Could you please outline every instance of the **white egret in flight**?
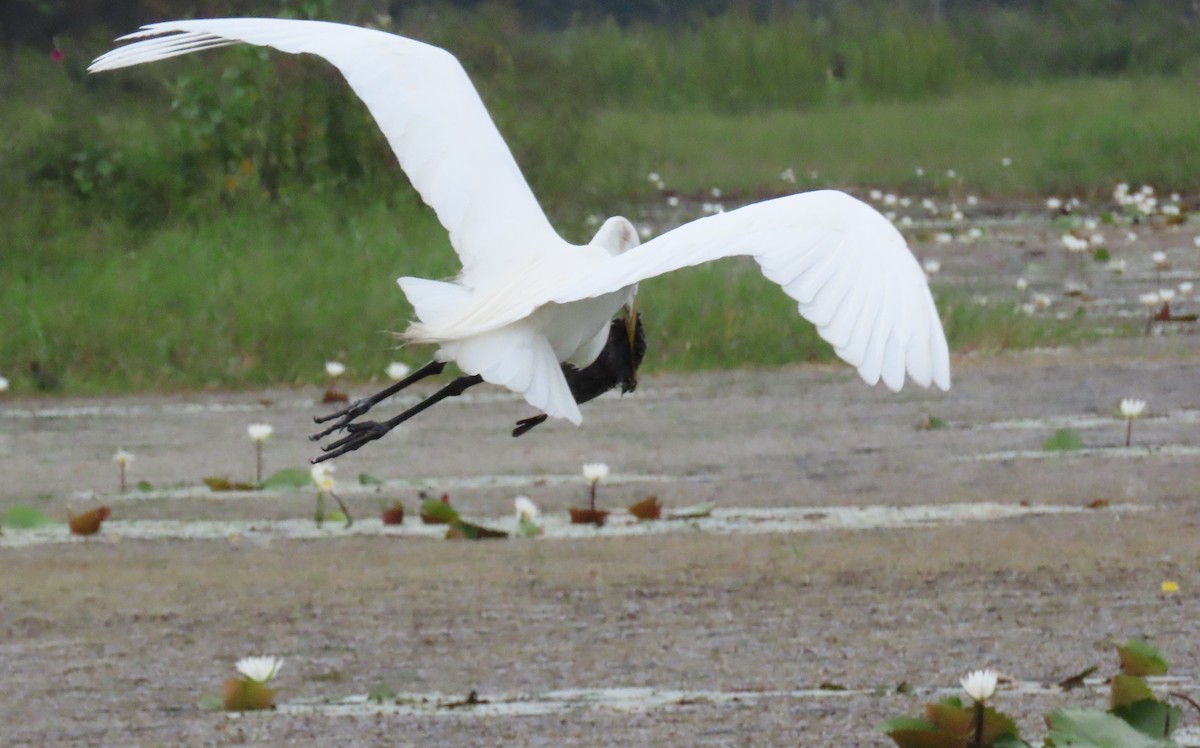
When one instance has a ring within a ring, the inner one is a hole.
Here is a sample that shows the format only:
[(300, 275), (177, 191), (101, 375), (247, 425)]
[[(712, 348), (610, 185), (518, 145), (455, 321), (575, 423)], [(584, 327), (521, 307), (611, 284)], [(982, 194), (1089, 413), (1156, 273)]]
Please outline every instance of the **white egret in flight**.
[[(749, 255), (798, 305), (799, 311), (867, 383), (899, 391), (907, 375), (920, 386), (950, 387), (947, 343), (924, 274), (898, 231), (878, 212), (844, 192), (818, 191), (780, 197), (696, 220), (642, 243), (628, 219), (608, 218), (588, 245), (566, 243), (552, 228), (459, 61), (444, 49), (385, 32), (329, 22), (280, 19), (208, 19), (154, 23), (118, 41), (133, 41), (94, 60), (90, 72), (115, 69), (242, 42), (296, 54), (311, 53), (332, 62), (371, 112), (416, 190), (437, 215), (462, 263), (462, 271), (451, 283), (404, 276), (397, 280), (417, 316), (403, 336), (410, 341), (438, 345), (433, 361), (386, 390), (330, 417), (341, 417), (319, 437), (345, 427), (350, 435), (325, 447), (320, 461), (358, 448), (435, 403), (482, 381), (507, 387), (543, 413), (579, 424), (582, 417), (569, 377), (574, 366), (583, 371), (610, 348), (610, 321), (624, 306), (630, 348), (634, 348), (637, 318), (632, 306), (638, 282), (678, 269), (725, 257)], [(377, 401), (424, 377), (440, 372), (451, 361), (466, 374), (415, 407), (384, 422), (354, 422)]]

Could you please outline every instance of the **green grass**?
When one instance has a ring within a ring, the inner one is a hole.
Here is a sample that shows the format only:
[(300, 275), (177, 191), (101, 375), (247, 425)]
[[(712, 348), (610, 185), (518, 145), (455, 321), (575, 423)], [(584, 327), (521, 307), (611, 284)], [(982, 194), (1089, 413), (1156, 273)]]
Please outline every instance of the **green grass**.
[[(342, 179), (285, 182), (279, 201), (269, 201), (249, 183), (231, 192), (217, 182), (184, 183), (161, 121), (166, 104), (133, 91), (78, 91), (70, 81), (47, 80), (34, 97), (0, 109), (0, 127), (11, 124), (0, 179), (0, 315), (0, 370), (20, 392), (32, 386), (23, 369), (34, 359), (61, 373), (68, 391), (86, 393), (317, 382), (325, 359), (343, 358), (355, 378), (375, 377), (396, 356), (418, 364), (427, 351), (397, 353), (387, 332), (402, 329), (410, 312), (393, 280), (400, 274), (447, 277), (457, 270), (443, 231), (394, 170), (376, 167), (367, 183), (353, 187)], [(1153, 183), (1162, 190), (1195, 188), (1200, 166), (1200, 103), (1182, 79), (1149, 78), (987, 86), (937, 99), (830, 105), (807, 111), (726, 114), (610, 109), (591, 115), (568, 102), (556, 104), (582, 117), (567, 130), (578, 146), (557, 139), (549, 153), (573, 152), (562, 160), (542, 153), (530, 179), (566, 236), (584, 240), (583, 215), (624, 212), (655, 196), (645, 174), (657, 170), (677, 192), (701, 194), (713, 186), (745, 198), (820, 186), (869, 187), (935, 194), (969, 192), (1004, 197), (1057, 193), (1107, 194), (1116, 179)], [(829, 358), (830, 352), (782, 293), (759, 275), (753, 263), (729, 261), (646, 282), (642, 294), (653, 347), (647, 366), (658, 371), (780, 364)], [(1078, 339), (1077, 326), (1025, 318), (998, 307), (979, 309), (951, 300), (943, 302), (952, 349), (1022, 347)], [(80, 191), (72, 175), (58, 181), (35, 179), (38, 153), (70, 161), (81, 147), (87, 151), (91, 192)], [(506, 131), (519, 155), (530, 153), (555, 130), (552, 119)], [(790, 165), (802, 181), (793, 187), (780, 181), (779, 172)], [(95, 165), (97, 154), (115, 164), (110, 173)], [(509, 104), (506, 122), (517, 122), (520, 108)]]
[[(880, 187), (917, 193), (971, 192), (1002, 197), (1054, 194), (1107, 195), (1117, 180), (1152, 184), (1161, 189), (1185, 190), (1197, 186), (1200, 165), (1200, 98), (1189, 94), (1195, 84), (1183, 79), (1148, 78), (1139, 80), (1080, 79), (1023, 85), (990, 85), (969, 93), (912, 102), (884, 102), (748, 115), (699, 114), (684, 116), (653, 112), (609, 111), (600, 118), (602, 130), (624, 133), (643, 170), (660, 172), (670, 188), (689, 194), (718, 186), (727, 192), (751, 195), (785, 190), (777, 175), (789, 165), (805, 186)], [(1012, 158), (1012, 167), (1001, 166), (1002, 158)], [(952, 180), (944, 175), (952, 168), (958, 176)], [(915, 176), (917, 167), (924, 169), (925, 177)]]

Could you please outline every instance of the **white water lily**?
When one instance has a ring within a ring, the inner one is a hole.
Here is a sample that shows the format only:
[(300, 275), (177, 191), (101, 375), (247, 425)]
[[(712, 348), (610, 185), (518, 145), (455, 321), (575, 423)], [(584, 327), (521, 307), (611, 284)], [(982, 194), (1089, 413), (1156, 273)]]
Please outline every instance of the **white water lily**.
[(0, 378), (0, 392), (4, 392), (8, 390), (10, 385), (9, 380), (1, 375)]
[(1168, 260), (1166, 252), (1162, 251), (1154, 251), (1151, 256), (1152, 261), (1157, 269), (1162, 269), (1168, 267)]
[(332, 473), (336, 470), (336, 466), (328, 463), (319, 463), (311, 467), (310, 473), (314, 484), (322, 491), (332, 491), (335, 486), (335, 482)]
[(1077, 237), (1070, 233), (1062, 235), (1061, 240), (1069, 252), (1079, 252), (1086, 251), (1090, 246), (1088, 241)]
[(261, 684), (265, 684), (274, 678), (283, 663), (283, 659), (272, 656), (253, 656), (240, 659), (236, 664), (236, 671), (246, 679)]
[(923, 268), (927, 275), (932, 275), (939, 272), (941, 266), (938, 260), (932, 258), (924, 260), (923, 264)]
[(1121, 400), (1119, 407), (1120, 414), (1125, 418), (1129, 420), (1135, 419), (1141, 416), (1147, 403), (1143, 400), (1130, 398), (1126, 398)]
[(1168, 302), (1172, 301), (1175, 297), (1175, 289), (1164, 289), (1166, 288), (1158, 290), (1157, 294), (1160, 300), (1164, 302)]
[(1139, 303), (1146, 306), (1157, 306), (1161, 300), (1158, 293), (1152, 292), (1139, 294)]
[(271, 437), (273, 433), (273, 425), (259, 423), (257, 424), (250, 424), (247, 428), (247, 432), (250, 439), (256, 443), (260, 443)]
[(1055, 197), (1051, 197), (1046, 200), (1046, 208), (1053, 211), (1061, 209), (1063, 204), (1061, 199)]
[(985, 702), (994, 695), (999, 677), (995, 671), (987, 669), (971, 672), (960, 681), (963, 688), (971, 699), (977, 703)]
[(1190, 294), (1194, 290), (1194, 286), (1193, 282), (1189, 281), (1185, 281), (1178, 284), (1179, 293), (1184, 294)]
[(123, 449), (118, 449), (113, 456), (113, 462), (123, 468), (129, 464), (135, 458), (132, 454)]
[(1125, 273), (1127, 266), (1127, 261), (1124, 259), (1110, 259), (1107, 265), (1107, 269), (1113, 274), (1120, 275)]
[(608, 466), (604, 463), (585, 463), (582, 468), (583, 476), (586, 482), (593, 485), (608, 477), (610, 472)]
[(1003, 157), (1000, 162), (1002, 167), (1010, 167), (1014, 161), (1009, 157)]
[(1024, 277), (1020, 277), (1016, 279), (1015, 284), (1016, 289), (1022, 291), (1026, 290), (1028, 287), (1028, 282)]
[(411, 369), (408, 365), (402, 362), (391, 362), (386, 368), (386, 375), (391, 379), (397, 381), (402, 379), (410, 373)]
[(325, 363), (325, 368), (326, 374), (330, 377), (338, 377), (345, 373), (346, 368), (345, 365), (337, 361), (329, 361)]
[(529, 497), (521, 495), (514, 498), (514, 502), (515, 510), (518, 520), (533, 521), (539, 516), (540, 512), (537, 506)]

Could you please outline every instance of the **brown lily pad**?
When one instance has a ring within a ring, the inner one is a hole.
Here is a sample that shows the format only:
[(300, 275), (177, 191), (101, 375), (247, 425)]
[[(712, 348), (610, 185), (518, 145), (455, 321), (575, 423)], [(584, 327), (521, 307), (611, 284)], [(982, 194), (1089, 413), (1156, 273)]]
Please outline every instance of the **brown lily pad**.
[(595, 510), (588, 508), (569, 508), (570, 519), (572, 524), (592, 524), (598, 527), (604, 525), (610, 512), (605, 510)]
[(98, 532), (104, 520), (110, 516), (112, 510), (107, 506), (101, 506), (89, 511), (69, 517), (69, 529), (72, 534), (81, 535), (92, 535)]
[(656, 520), (660, 518), (662, 513), (662, 504), (657, 496), (649, 496), (644, 499), (635, 503), (627, 509), (632, 514), (640, 521), (645, 521)]
[(264, 684), (240, 678), (227, 678), (224, 683), (224, 694), (223, 705), (226, 711), (248, 711), (269, 709), (274, 708), (274, 690)]
[(324, 404), (339, 403), (349, 402), (349, 396), (347, 393), (331, 388), (325, 391), (321, 401)]
[(381, 520), (384, 525), (399, 525), (403, 524), (405, 513), (404, 507), (401, 502), (397, 502), (392, 505), (384, 509), (381, 514)]
[(209, 476), (202, 479), (203, 483), (211, 490), (215, 492), (236, 491), (244, 491), (255, 490), (257, 486), (249, 483), (232, 481), (227, 477), (221, 476)]
[(1088, 503), (1086, 507), (1090, 509), (1100, 509), (1107, 508), (1111, 505), (1109, 499), (1099, 498)]

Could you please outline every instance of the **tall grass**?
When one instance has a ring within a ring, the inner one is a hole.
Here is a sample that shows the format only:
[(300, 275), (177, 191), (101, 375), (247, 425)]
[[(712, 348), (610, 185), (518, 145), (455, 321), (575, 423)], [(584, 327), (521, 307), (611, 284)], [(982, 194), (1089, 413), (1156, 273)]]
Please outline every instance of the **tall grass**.
[[(385, 331), (401, 329), (410, 313), (393, 281), (398, 274), (449, 277), (457, 268), (442, 228), (409, 188), (370, 119), (334, 73), (314, 61), (235, 50), (89, 80), (78, 73), (93, 50), (70, 49), (64, 67), (27, 53), (21, 60), (22, 86), (6, 88), (0, 116), (0, 351), (0, 373), (28, 388), (20, 373), (32, 360), (62, 374), (69, 391), (86, 392), (300, 382), (319, 378), (322, 360), (344, 357), (355, 376), (371, 376), (396, 354)], [(851, 9), (823, 21), (794, 13), (763, 24), (741, 14), (719, 16), (676, 31), (608, 25), (527, 34), (512, 13), (494, 5), (485, 15), (431, 17), (415, 30), (462, 56), (536, 192), (565, 236), (580, 242), (590, 233), (582, 217), (634, 211), (657, 196), (645, 176), (656, 170), (673, 191), (700, 195), (717, 186), (735, 200), (816, 187), (879, 187), (906, 192), (1024, 196), (1048, 192), (1107, 193), (1116, 178), (1186, 191), (1200, 172), (1200, 103), (1187, 76), (1043, 81), (1020, 85), (991, 82), (945, 25), (925, 24), (900, 12), (872, 19)], [(646, 282), (642, 292), (652, 343), (651, 368), (710, 368), (826, 358), (829, 350), (751, 263), (729, 261)], [(952, 345), (1023, 345), (1059, 334), (1053, 326), (946, 302)], [(800, 185), (779, 179), (785, 167), (794, 169)]]

